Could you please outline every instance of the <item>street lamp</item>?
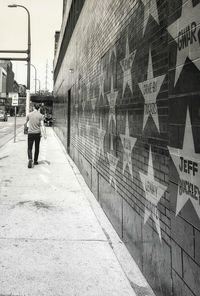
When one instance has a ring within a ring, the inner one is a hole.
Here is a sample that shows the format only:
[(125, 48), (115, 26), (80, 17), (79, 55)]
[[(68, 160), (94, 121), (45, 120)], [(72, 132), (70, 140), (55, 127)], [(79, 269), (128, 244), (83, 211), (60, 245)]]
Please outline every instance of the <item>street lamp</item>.
[(9, 8), (15, 8), (20, 7), (26, 10), (26, 11), (28, 15), (28, 40), (27, 57), (27, 82), (26, 99), (26, 116), (29, 112), (30, 96), (30, 74), (31, 56), (31, 38), (30, 21), (30, 14), (28, 9), (24, 6), (16, 4), (11, 4), (13, 5), (8, 5)]

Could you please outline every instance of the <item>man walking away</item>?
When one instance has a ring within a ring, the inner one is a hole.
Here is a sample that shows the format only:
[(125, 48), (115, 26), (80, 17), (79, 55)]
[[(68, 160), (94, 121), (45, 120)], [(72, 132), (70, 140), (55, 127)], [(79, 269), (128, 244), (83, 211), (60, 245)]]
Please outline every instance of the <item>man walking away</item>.
[(41, 131), (44, 136), (45, 140), (46, 138), (46, 134), (44, 126), (43, 116), (40, 112), (40, 105), (38, 104), (34, 104), (34, 111), (30, 112), (27, 116), (26, 121), (26, 125), (29, 121), (28, 136), (28, 168), (32, 168), (33, 166), (32, 153), (33, 144), (35, 143), (34, 162), (35, 165), (39, 164), (38, 163), (39, 147), (40, 145)]

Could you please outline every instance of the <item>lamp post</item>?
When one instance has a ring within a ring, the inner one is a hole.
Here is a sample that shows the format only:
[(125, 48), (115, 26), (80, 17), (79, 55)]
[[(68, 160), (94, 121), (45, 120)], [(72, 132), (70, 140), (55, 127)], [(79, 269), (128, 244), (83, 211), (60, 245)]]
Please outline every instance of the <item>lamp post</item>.
[(13, 5), (8, 5), (9, 8), (15, 8), (20, 7), (26, 10), (26, 11), (28, 15), (28, 40), (27, 57), (27, 82), (26, 99), (26, 115), (27, 115), (29, 111), (30, 99), (30, 74), (31, 56), (31, 37), (30, 20), (30, 14), (28, 9), (24, 6), (16, 4), (11, 4)]

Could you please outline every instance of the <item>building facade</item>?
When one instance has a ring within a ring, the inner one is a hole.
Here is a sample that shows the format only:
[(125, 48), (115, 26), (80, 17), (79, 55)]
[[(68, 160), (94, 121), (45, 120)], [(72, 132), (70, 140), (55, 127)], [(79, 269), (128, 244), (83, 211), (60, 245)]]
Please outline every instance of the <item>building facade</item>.
[(0, 96), (1, 98), (5, 98), (6, 96), (6, 85), (7, 77), (7, 73), (4, 68), (0, 66)]
[(163, 296), (200, 296), (200, 28), (200, 0), (194, 0), (121, 0), (83, 1), (67, 0), (54, 63), (54, 104), (55, 130), (92, 191), (153, 289), (156, 295)]
[(13, 92), (13, 88), (15, 83), (14, 78), (14, 73), (12, 67), (12, 63), (11, 61), (7, 61), (1, 60), (0, 63), (1, 70), (2, 68), (4, 72), (4, 97), (6, 97), (6, 96), (9, 92)]
[(14, 93), (18, 93), (19, 97), (19, 104), (17, 108), (17, 114), (21, 116), (25, 115), (26, 94), (26, 86), (24, 85), (18, 84), (14, 77), (15, 76), (12, 67), (12, 63), (11, 61), (7, 61), (1, 60), (0, 63), (0, 109), (2, 109), (12, 116), (14, 116), (15, 112), (15, 108), (13, 107), (12, 106), (12, 99), (11, 94)]

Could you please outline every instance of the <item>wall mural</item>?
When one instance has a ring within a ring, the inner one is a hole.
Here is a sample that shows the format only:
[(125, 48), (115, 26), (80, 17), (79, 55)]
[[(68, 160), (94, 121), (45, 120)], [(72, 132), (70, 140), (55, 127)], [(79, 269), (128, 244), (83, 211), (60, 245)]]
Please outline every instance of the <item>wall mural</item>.
[(197, 4), (194, 8), (192, 0), (188, 0), (187, 2), (183, 1), (181, 17), (179, 18), (172, 24), (168, 27), (168, 31), (177, 43), (177, 50), (176, 71), (174, 84), (175, 86), (179, 78), (181, 72), (184, 66), (187, 57), (194, 63), (200, 71), (199, 47), (200, 47), (200, 30), (199, 26), (200, 18), (200, 4)]
[(150, 146), (149, 156), (148, 171), (146, 176), (143, 172), (139, 172), (143, 187), (146, 197), (145, 211), (144, 218), (144, 224), (147, 222), (148, 218), (152, 215), (154, 221), (156, 226), (157, 231), (159, 235), (160, 241), (161, 239), (161, 231), (160, 227), (159, 214), (157, 208), (157, 206), (160, 200), (164, 193), (167, 189), (167, 186), (164, 186), (155, 180), (154, 173), (152, 158), (152, 155), (151, 148)]
[(127, 111), (126, 116), (125, 134), (126, 135), (120, 134), (120, 136), (124, 151), (123, 158), (123, 175), (127, 166), (128, 166), (129, 170), (129, 174), (130, 173), (132, 178), (133, 178), (132, 165), (132, 151), (137, 139), (133, 137), (130, 136), (129, 124), (128, 117), (128, 113)]
[(102, 154), (103, 156), (104, 154), (104, 140), (106, 132), (107, 131), (103, 129), (103, 125), (102, 121), (103, 121), (102, 117), (100, 117), (100, 126), (97, 130), (98, 136), (98, 158), (100, 158)]
[(114, 91), (113, 81), (113, 77), (112, 75), (111, 82), (111, 90), (109, 94), (107, 94), (107, 98), (109, 105), (109, 125), (110, 125), (112, 118), (116, 126), (116, 102), (118, 94), (118, 91)]
[[(119, 159), (115, 154), (116, 153), (113, 146), (114, 146), (113, 143), (114, 137), (113, 133), (110, 133), (110, 152), (107, 152), (107, 160), (108, 158), (110, 172), (109, 183), (112, 185), (113, 182), (115, 190), (117, 190), (116, 182), (115, 173)], [(114, 79), (112, 75), (111, 80), (111, 88), (110, 93), (107, 94), (107, 98), (109, 105), (109, 110), (108, 123), (110, 129), (113, 125), (113, 122), (116, 127), (116, 102), (118, 94), (118, 91), (114, 91)]]
[[(168, 146), (170, 154), (179, 176), (177, 193), (176, 214), (177, 216), (186, 204), (190, 200), (200, 220), (200, 180), (199, 176), (200, 164), (200, 154), (195, 152), (194, 139), (191, 122), (190, 109), (188, 105), (187, 108), (183, 144), (182, 149), (178, 149)], [(200, 70), (200, 62), (199, 55), (200, 43), (200, 30), (199, 26), (200, 18), (200, 3), (194, 6), (192, 0), (182, 2), (181, 16), (167, 28), (170, 34), (176, 42), (177, 46), (176, 68), (175, 72), (174, 87), (178, 83), (181, 74), (189, 58), (196, 67)]]
[[(74, 131), (72, 144), (84, 157), (89, 165), (88, 176), (93, 173), (93, 169), (102, 176), (97, 180), (103, 179), (102, 183), (97, 186), (99, 190), (106, 186), (110, 189), (104, 192), (111, 195), (106, 201), (107, 211), (113, 210), (116, 224), (116, 217), (120, 210), (114, 208), (115, 197), (119, 195), (128, 206), (123, 208), (130, 206), (133, 211), (139, 222), (135, 220), (127, 226), (136, 227), (135, 235), (131, 247), (137, 241), (141, 248), (138, 252), (145, 272), (155, 285), (159, 296), (169, 296), (172, 290), (172, 281), (174, 286), (180, 282), (185, 288), (172, 295), (198, 295), (190, 285), (190, 281), (186, 279), (187, 268), (194, 265), (188, 272), (189, 278), (193, 271), (200, 270), (200, 261), (199, 244), (192, 248), (195, 239), (200, 242), (200, 147), (199, 143), (200, 103), (200, 25), (200, 0), (171, 0), (167, 1), (147, 0), (137, 0), (137, 10), (132, 20), (127, 21), (127, 27), (119, 32), (119, 39), (115, 40), (115, 44), (110, 42), (108, 51), (103, 53), (90, 72), (85, 71), (85, 75), (78, 86), (74, 96), (79, 96), (79, 104), (74, 103), (73, 110)], [(187, 251), (183, 238), (190, 229), (192, 238)], [(180, 240), (178, 231), (171, 228), (182, 225), (180, 221), (184, 221)], [(199, 224), (190, 221), (192, 214), (196, 212)], [(166, 284), (167, 288), (161, 286), (166, 274), (170, 278)], [(172, 265), (171, 261), (175, 256), (178, 267)], [(174, 272), (178, 278), (177, 283), (174, 279)], [(186, 266), (186, 255), (188, 255), (188, 266)], [(183, 211), (189, 209), (185, 217)], [(130, 217), (122, 225), (128, 224)], [(167, 274), (164, 268), (170, 268)], [(177, 258), (180, 252), (182, 259)], [(116, 208), (120, 204), (118, 199)], [(128, 241), (130, 233), (126, 235)], [(175, 252), (172, 248), (176, 244)], [(78, 156), (76, 162), (80, 161)], [(194, 236), (198, 234), (198, 239)], [(165, 263), (165, 253), (167, 258)]]
[[(82, 100), (83, 118), (83, 127), (85, 130), (82, 141), (85, 146), (85, 152), (90, 150), (92, 157), (92, 162), (95, 167), (98, 158), (107, 156), (110, 172), (109, 183), (114, 185), (116, 191), (117, 189), (115, 174), (116, 170), (119, 163), (119, 159), (113, 146), (114, 135), (111, 131), (114, 123), (115, 129), (117, 124), (116, 117), (116, 106), (119, 95), (119, 90), (114, 88), (114, 77), (112, 72), (110, 78), (110, 91), (105, 92), (105, 80), (109, 78), (106, 73), (106, 67), (101, 62), (100, 67), (100, 73), (98, 76), (98, 97), (94, 93), (90, 100), (90, 91), (93, 87), (89, 79), (86, 84), (86, 95), (87, 101)], [(181, 16), (166, 29), (175, 40), (177, 44), (177, 51), (176, 70), (174, 85), (177, 83), (187, 57), (191, 59), (196, 66), (200, 69), (199, 49), (200, 37), (200, 31), (197, 26), (200, 21), (200, 3), (193, 7), (192, 0), (183, 3)], [(143, 123), (142, 127), (143, 131), (147, 125), (149, 117), (151, 117), (158, 132), (160, 132), (157, 98), (166, 77), (166, 74), (155, 76), (153, 67), (152, 56), (152, 44), (149, 44), (147, 76), (146, 80), (137, 83), (142, 94), (144, 100)], [(147, 175), (142, 172), (139, 173), (146, 199), (144, 218), (144, 224), (151, 215), (153, 217), (160, 240), (162, 239), (157, 206), (167, 187), (155, 180), (152, 162), (152, 153), (150, 147), (149, 154), (149, 159)], [(133, 64), (137, 53), (137, 49), (130, 51), (129, 38), (126, 34), (125, 57), (119, 61), (122, 71), (122, 82), (123, 80), (121, 99), (125, 96), (126, 89), (129, 88), (134, 101), (133, 90)], [(119, 136), (123, 148), (122, 165), (122, 173), (124, 174), (127, 168), (133, 180), (133, 173), (132, 152), (138, 138), (130, 136), (129, 117), (128, 112), (126, 112), (125, 119), (125, 134), (119, 132)], [(195, 179), (189, 183), (184, 183), (184, 189), (180, 182), (177, 198), (177, 207), (176, 214), (178, 214), (189, 198), (193, 203), (198, 203), (199, 189), (199, 185)], [(105, 138), (107, 131), (103, 127), (103, 113), (99, 119), (99, 127), (96, 122), (96, 112), (99, 102), (107, 98), (109, 106), (108, 117), (108, 130), (110, 129), (110, 152), (105, 152)], [(157, 4), (157, 0), (141, 0), (144, 6), (144, 12), (143, 35), (144, 35), (150, 18), (159, 26), (159, 20)], [(170, 154), (179, 173), (181, 175), (180, 166), (186, 167), (184, 156), (188, 147), (184, 143), (183, 148), (182, 164), (176, 159), (178, 155), (173, 153), (174, 149), (168, 146)], [(188, 161), (188, 174), (195, 173), (194, 177), (198, 176), (198, 167), (193, 167), (197, 172), (189, 171), (198, 161)], [(110, 49), (108, 61), (111, 62), (112, 56), (117, 57), (116, 45)], [(85, 114), (86, 105), (91, 107), (91, 119), (86, 119)], [(185, 135), (191, 144), (191, 131), (189, 136)], [(195, 154), (193, 159), (197, 159), (197, 154)], [(187, 114), (187, 125), (189, 119)], [(91, 132), (92, 127), (95, 131)], [(193, 192), (188, 195), (189, 191)], [(198, 207), (195, 207), (196, 212)]]
[(180, 212), (183, 207), (189, 199), (191, 201), (198, 216), (200, 219), (200, 154), (195, 153), (193, 135), (190, 117), (189, 108), (187, 108), (187, 112), (185, 129), (183, 145), (182, 149), (176, 149), (168, 146), (170, 154), (178, 172), (180, 180), (179, 179), (177, 197), (176, 216)]
[(101, 72), (99, 76), (99, 80), (98, 78), (99, 82), (99, 100), (101, 96), (104, 98), (104, 87), (105, 73), (103, 70), (102, 66), (101, 68)]
[(92, 113), (92, 123), (95, 124), (96, 120), (96, 115), (95, 111), (97, 99), (95, 96), (92, 100), (91, 98)]
[(160, 90), (162, 84), (164, 80), (166, 75), (162, 75), (154, 78), (153, 72), (152, 61), (151, 53), (151, 49), (149, 49), (149, 60), (148, 67), (147, 80), (143, 82), (139, 83), (139, 86), (144, 98), (144, 112), (143, 125), (143, 129), (144, 129), (147, 123), (148, 118), (150, 114), (153, 119), (158, 130), (159, 131), (160, 131), (159, 124), (158, 115), (157, 104), (156, 100)]
[(128, 85), (131, 91), (132, 92), (133, 92), (132, 87), (132, 78), (131, 71), (133, 62), (135, 57), (136, 51), (136, 50), (132, 53), (130, 55), (129, 50), (129, 44), (128, 37), (127, 35), (126, 46), (126, 55), (124, 59), (120, 61), (120, 64), (123, 70), (123, 92), (122, 96), (124, 96), (125, 89), (127, 85)]

